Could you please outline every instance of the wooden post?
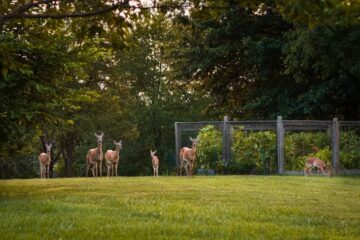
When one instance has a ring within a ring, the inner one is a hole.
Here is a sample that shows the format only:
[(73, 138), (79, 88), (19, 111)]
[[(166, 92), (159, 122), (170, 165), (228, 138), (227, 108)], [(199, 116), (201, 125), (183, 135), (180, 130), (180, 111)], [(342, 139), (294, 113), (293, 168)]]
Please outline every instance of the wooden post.
[(230, 133), (229, 122), (229, 118), (228, 116), (224, 116), (224, 119), (222, 133), (222, 156), (224, 160), (225, 164), (225, 166), (227, 166), (230, 160), (230, 154), (231, 150), (230, 141)]
[(283, 174), (284, 172), (284, 136), (285, 132), (282, 119), (282, 116), (278, 116), (277, 119), (277, 149), (278, 167), (278, 172), (279, 174)]
[(176, 149), (175, 152), (176, 165), (178, 168), (179, 164), (179, 153), (181, 146), (180, 147), (181, 143), (181, 131), (180, 126), (178, 122), (175, 122), (175, 146), (176, 144), (175, 149)]
[(335, 174), (336, 173), (339, 171), (339, 165), (340, 160), (339, 155), (339, 145), (340, 139), (339, 141), (340, 136), (339, 123), (337, 118), (333, 118), (332, 129), (332, 166)]

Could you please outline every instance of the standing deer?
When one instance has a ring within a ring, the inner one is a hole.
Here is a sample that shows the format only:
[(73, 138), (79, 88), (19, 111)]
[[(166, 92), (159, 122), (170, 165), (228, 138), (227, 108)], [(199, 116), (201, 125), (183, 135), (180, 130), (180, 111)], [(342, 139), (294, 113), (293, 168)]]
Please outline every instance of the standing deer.
[(150, 153), (152, 160), (153, 172), (153, 176), (159, 176), (158, 172), (159, 164), (159, 159), (156, 155), (155, 157), (155, 153), (158, 151), (156, 149), (154, 152), (151, 150), (150, 149)]
[(43, 176), (49, 178), (49, 171), (51, 160), (51, 155), (50, 155), (52, 144), (49, 144), (45, 143), (46, 149), (46, 153), (40, 153), (39, 157), (40, 169), (40, 173), (42, 179), (43, 177)]
[[(182, 176), (182, 168), (185, 167), (186, 172), (188, 176), (193, 176), (193, 168), (196, 157), (196, 147), (198, 140), (199, 142), (198, 138), (194, 139), (190, 137), (190, 141), (192, 142), (192, 148), (189, 148), (185, 147), (181, 148), (179, 155), (180, 159), (180, 176)], [(190, 170), (190, 174), (189, 172)]]
[(329, 166), (323, 161), (316, 157), (308, 157), (306, 160), (304, 171), (305, 177), (309, 172), (312, 176), (312, 174), (311, 170), (315, 167), (320, 169), (323, 174), (328, 176), (331, 177), (331, 167)]
[(117, 171), (119, 159), (119, 153), (122, 148), (122, 140), (121, 140), (118, 142), (117, 143), (114, 139), (113, 142), (114, 143), (116, 147), (115, 151), (109, 150), (105, 153), (105, 156), (107, 168), (107, 176), (110, 177), (110, 168), (111, 170), (111, 175), (114, 176), (114, 168), (117, 177)]
[[(103, 156), (102, 147), (103, 131), (99, 136), (96, 132), (95, 134), (98, 144), (97, 148), (91, 149), (89, 150), (87, 155), (86, 158), (86, 178), (88, 173), (90, 166), (93, 174), (93, 176), (97, 176), (98, 164), (99, 162), (99, 169), (101, 178), (102, 176), (102, 164)], [(95, 171), (94, 173), (94, 169), (95, 167)]]

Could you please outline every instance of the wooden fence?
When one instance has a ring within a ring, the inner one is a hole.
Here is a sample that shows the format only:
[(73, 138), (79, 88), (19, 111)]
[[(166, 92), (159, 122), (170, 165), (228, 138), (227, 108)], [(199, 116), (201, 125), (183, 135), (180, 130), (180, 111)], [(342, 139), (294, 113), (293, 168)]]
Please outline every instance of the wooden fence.
[(302, 174), (302, 172), (296, 171), (285, 171), (284, 166), (284, 149), (285, 131), (298, 131), (321, 130), (330, 130), (331, 134), (332, 166), (335, 174), (360, 174), (360, 169), (352, 169), (344, 170), (340, 169), (340, 158), (339, 154), (340, 136), (340, 127), (360, 127), (360, 121), (338, 121), (337, 117), (330, 121), (300, 120), (283, 120), (281, 116), (278, 116), (276, 121), (230, 121), (226, 115), (223, 121), (186, 122), (175, 122), (175, 142), (176, 152), (175, 157), (177, 165), (179, 165), (179, 158), (178, 154), (181, 147), (181, 136), (183, 131), (198, 131), (202, 128), (208, 125), (212, 125), (217, 128), (222, 132), (222, 157), (224, 160), (226, 166), (231, 160), (231, 148), (234, 128), (241, 126), (243, 130), (271, 130), (276, 131), (277, 139), (276, 143), (277, 155), (277, 169), (279, 174)]

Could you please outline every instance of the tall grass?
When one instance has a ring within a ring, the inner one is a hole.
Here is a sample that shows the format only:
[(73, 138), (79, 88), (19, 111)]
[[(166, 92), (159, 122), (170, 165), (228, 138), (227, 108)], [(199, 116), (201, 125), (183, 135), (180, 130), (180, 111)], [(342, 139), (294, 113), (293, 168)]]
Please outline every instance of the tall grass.
[(280, 176), (232, 176), (198, 177), (192, 178), (184, 177), (161, 177), (157, 178), (145, 177), (90, 178), (56, 179), (6, 180), (0, 181), (0, 239), (360, 239), (360, 177), (337, 178)]

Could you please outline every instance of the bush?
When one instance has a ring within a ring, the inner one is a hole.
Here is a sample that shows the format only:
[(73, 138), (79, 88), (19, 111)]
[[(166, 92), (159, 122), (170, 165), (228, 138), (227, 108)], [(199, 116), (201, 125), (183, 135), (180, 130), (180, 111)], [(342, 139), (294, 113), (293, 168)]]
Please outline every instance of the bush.
[(242, 130), (234, 132), (234, 139), (232, 149), (232, 162), (230, 167), (230, 172), (235, 173), (242, 173), (263, 174), (272, 173), (276, 171), (276, 135), (273, 131), (268, 131), (246, 132)]
[[(331, 159), (330, 142), (330, 133), (326, 132), (290, 132), (286, 133), (285, 140), (285, 159), (284, 168), (291, 171), (298, 170), (303, 170), (305, 161), (308, 156), (316, 156), (325, 161), (330, 163)], [(312, 145), (314, 145), (319, 149), (318, 153), (312, 149)]]
[(349, 131), (346, 131), (340, 132), (340, 155), (341, 167), (347, 169), (359, 169), (360, 167), (360, 138), (358, 134), (353, 130)]
[(14, 157), (11, 159), (1, 159), (0, 162), (0, 177), (1, 179), (14, 178), (28, 178), (39, 177), (39, 162), (37, 156), (33, 155), (28, 155), (30, 156), (18, 156)]
[(222, 167), (223, 163), (221, 156), (222, 152), (222, 135), (220, 131), (215, 129), (215, 126), (209, 125), (200, 130), (198, 136), (199, 140), (196, 153), (197, 155), (197, 161), (195, 162), (196, 168), (207, 169), (215, 169), (217, 172), (222, 171)]
[[(262, 174), (272, 173), (276, 172), (277, 165), (276, 148), (276, 133), (271, 131), (260, 131), (248, 132), (241, 130), (234, 131), (232, 150), (232, 159), (227, 169), (227, 173), (237, 174), (241, 173)], [(312, 156), (316, 156), (331, 165), (332, 156), (331, 149), (331, 139), (330, 132), (319, 131), (317, 132), (286, 132), (285, 139), (285, 170), (294, 171), (302, 171), (307, 157)], [(224, 167), (221, 157), (222, 149), (222, 139), (221, 132), (215, 129), (214, 126), (207, 126), (200, 131), (199, 136), (200, 140), (197, 150), (197, 166), (202, 169), (216, 169), (216, 172), (222, 172)], [(340, 152), (341, 168), (350, 169), (360, 169), (360, 137), (353, 129), (352, 131), (340, 132)], [(318, 149), (313, 149), (314, 144)]]

